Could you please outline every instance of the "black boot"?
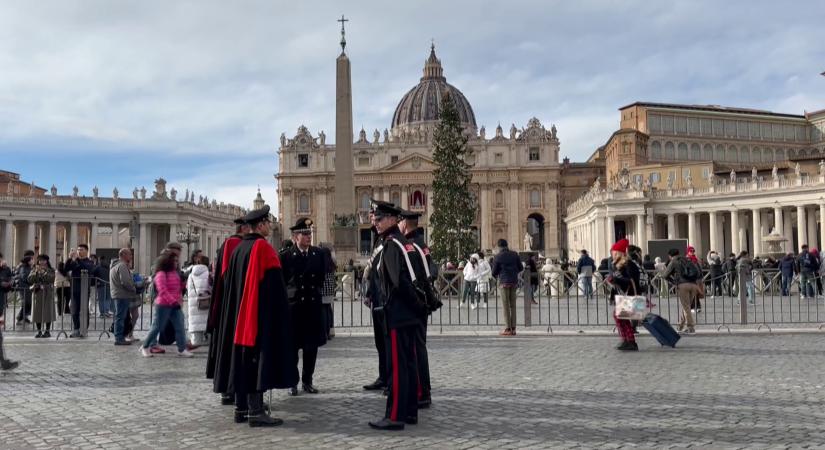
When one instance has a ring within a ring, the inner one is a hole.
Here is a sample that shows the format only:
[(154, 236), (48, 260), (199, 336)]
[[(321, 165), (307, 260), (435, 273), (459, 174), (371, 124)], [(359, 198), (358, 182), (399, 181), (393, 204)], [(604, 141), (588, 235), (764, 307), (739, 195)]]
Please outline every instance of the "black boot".
[(234, 411), (234, 422), (237, 423), (244, 423), (248, 421), (248, 417), (249, 411), (247, 410), (240, 410), (236, 408)]
[(18, 367), (20, 362), (8, 360), (2, 360), (2, 362), (0, 362), (0, 369), (7, 371), (12, 370)]
[(231, 394), (221, 394), (221, 405), (233, 405), (234, 403), (234, 396)]
[(281, 425), (284, 422), (280, 419), (271, 417), (264, 409), (263, 400), (263, 394), (261, 393), (248, 394), (249, 412), (248, 418), (250, 427), (269, 427)]
[(362, 386), (364, 390), (383, 390), (387, 385), (385, 381), (384, 382), (381, 378), (377, 378), (373, 383), (366, 385)]

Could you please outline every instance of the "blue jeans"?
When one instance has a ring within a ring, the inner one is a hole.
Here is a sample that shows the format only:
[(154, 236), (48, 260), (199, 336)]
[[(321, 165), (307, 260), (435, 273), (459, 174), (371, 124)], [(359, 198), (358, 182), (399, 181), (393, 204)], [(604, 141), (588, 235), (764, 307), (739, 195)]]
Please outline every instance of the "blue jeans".
[(806, 273), (802, 272), (800, 275), (800, 280), (799, 291), (801, 297), (813, 297), (815, 289), (815, 281), (813, 273)]
[(159, 334), (166, 326), (167, 322), (171, 320), (175, 331), (175, 340), (179, 352), (185, 350), (186, 340), (184, 325), (184, 317), (181, 308), (174, 308), (167, 306), (155, 305), (155, 317), (150, 330), (143, 344), (143, 348), (149, 348), (157, 344), (157, 338)]
[(115, 315), (114, 332), (116, 341), (121, 342), (125, 340), (124, 332), (125, 324), (125, 320), (131, 320), (129, 313), (129, 308), (130, 300), (126, 299), (113, 299), (115, 306)]
[(783, 275), (782, 278), (781, 291), (781, 295), (784, 296), (789, 296), (790, 294), (790, 288), (793, 277), (792, 273), (790, 276)]
[(108, 284), (103, 284), (102, 282), (98, 281), (101, 285), (96, 286), (97, 295), (98, 311), (98, 315), (103, 315), (107, 313), (111, 312), (112, 306), (112, 302), (110, 298), (110, 290)]
[(582, 278), (582, 282), (583, 286), (584, 296), (589, 299), (593, 295), (592, 288), (592, 276), (583, 276)]

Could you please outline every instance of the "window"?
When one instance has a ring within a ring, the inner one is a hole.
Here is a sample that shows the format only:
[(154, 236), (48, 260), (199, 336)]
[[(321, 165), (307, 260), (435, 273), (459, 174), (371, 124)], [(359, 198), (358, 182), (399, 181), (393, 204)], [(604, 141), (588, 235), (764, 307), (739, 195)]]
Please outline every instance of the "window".
[(641, 174), (637, 174), (633, 176), (634, 184), (638, 185), (642, 184), (642, 176)]
[(401, 194), (398, 192), (391, 192), (390, 202), (400, 207), (401, 205)]
[(303, 168), (307, 168), (309, 165), (309, 155), (307, 154), (299, 154), (298, 157), (298, 167)]
[(708, 167), (704, 167), (703, 170), (702, 175), (704, 179), (709, 179), (710, 177), (710, 168)]
[(650, 174), (650, 178), (651, 184), (657, 183), (661, 180), (660, 173), (658, 172), (654, 172)]
[(529, 199), (530, 207), (536, 208), (541, 206), (541, 192), (535, 189), (530, 191)]
[(370, 199), (370, 195), (367, 193), (363, 193), (360, 200), (360, 204), (359, 206), (361, 210), (366, 210), (367, 212), (370, 208), (371, 204)]
[(299, 195), (298, 202), (298, 213), (306, 213), (310, 212), (310, 202), (309, 195), (304, 193)]
[(499, 189), (495, 191), (495, 207), (498, 208), (502, 208), (504, 205), (503, 195), (503, 191)]
[(358, 163), (359, 167), (369, 166), (370, 162), (370, 161), (369, 157), (359, 157), (358, 159)]
[(391, 163), (393, 164), (398, 162), (399, 158), (397, 155), (393, 155), (392, 157), (391, 155)]
[(539, 161), (540, 159), (540, 149), (537, 147), (531, 147), (529, 150), (529, 161)]
[(683, 179), (686, 179), (691, 174), (691, 170), (688, 168), (684, 168), (682, 172), (683, 174)]
[(420, 191), (415, 191), (412, 195), (410, 205), (411, 203), (411, 209), (416, 210), (423, 210), (426, 204), (426, 200), (424, 194)]
[(504, 163), (503, 162), (503, 153), (495, 153), (494, 156), (494, 162), (498, 164)]

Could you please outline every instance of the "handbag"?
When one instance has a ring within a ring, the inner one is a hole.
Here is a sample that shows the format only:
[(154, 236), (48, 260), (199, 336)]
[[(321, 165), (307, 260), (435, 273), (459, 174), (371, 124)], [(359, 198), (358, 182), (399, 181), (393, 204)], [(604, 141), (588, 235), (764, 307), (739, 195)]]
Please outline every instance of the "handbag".
[(192, 285), (197, 297), (197, 310), (209, 310), (211, 301), (211, 292), (207, 292), (202, 294), (198, 292), (196, 285), (193, 280)]
[(616, 295), (615, 298), (615, 314), (618, 319), (635, 320), (643, 320), (647, 313), (647, 300), (645, 296)]

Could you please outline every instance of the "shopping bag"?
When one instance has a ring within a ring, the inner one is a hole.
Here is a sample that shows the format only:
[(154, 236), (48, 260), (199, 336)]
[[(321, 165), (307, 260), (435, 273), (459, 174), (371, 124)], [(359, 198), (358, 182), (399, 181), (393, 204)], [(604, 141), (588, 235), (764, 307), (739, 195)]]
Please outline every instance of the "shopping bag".
[(647, 301), (645, 296), (615, 295), (615, 314), (617, 318), (631, 320), (643, 320), (647, 313)]

